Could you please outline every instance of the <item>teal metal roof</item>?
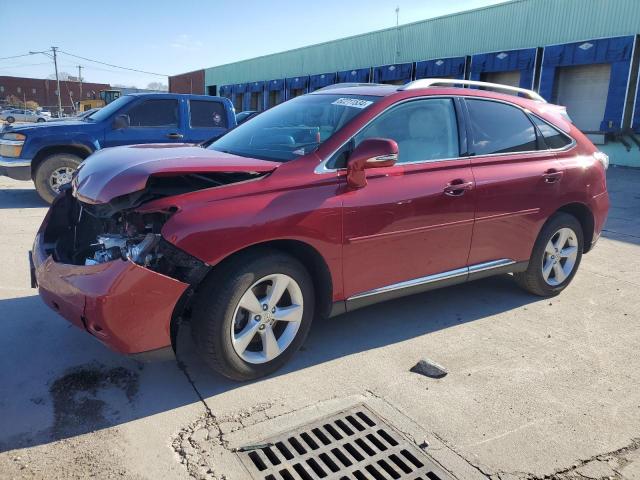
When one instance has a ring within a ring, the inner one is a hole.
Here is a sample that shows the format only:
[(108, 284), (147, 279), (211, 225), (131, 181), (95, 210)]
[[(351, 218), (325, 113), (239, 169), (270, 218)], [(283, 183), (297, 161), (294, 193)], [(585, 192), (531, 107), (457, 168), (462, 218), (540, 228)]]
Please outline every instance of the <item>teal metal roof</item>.
[[(205, 85), (221, 85), (346, 70), (365, 67), (433, 59), (572, 42), (598, 38), (636, 34), (640, 33), (640, 0), (514, 0), (505, 3), (416, 22), (395, 27), (214, 67), (205, 70)], [(397, 41), (399, 54), (395, 53)]]

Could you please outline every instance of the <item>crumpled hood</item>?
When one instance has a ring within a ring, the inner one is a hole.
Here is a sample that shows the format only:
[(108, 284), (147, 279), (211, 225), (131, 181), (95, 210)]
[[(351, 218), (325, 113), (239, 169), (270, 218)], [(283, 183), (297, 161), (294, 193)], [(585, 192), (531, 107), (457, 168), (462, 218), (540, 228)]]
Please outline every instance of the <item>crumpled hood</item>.
[(81, 165), (73, 181), (73, 186), (76, 197), (85, 203), (98, 204), (108, 203), (116, 197), (143, 190), (150, 176), (167, 176), (183, 174), (202, 174), (220, 172), (249, 172), (264, 173), (271, 172), (280, 165), (279, 163), (232, 155), (191, 145), (179, 144), (147, 144), (108, 148), (94, 153)]

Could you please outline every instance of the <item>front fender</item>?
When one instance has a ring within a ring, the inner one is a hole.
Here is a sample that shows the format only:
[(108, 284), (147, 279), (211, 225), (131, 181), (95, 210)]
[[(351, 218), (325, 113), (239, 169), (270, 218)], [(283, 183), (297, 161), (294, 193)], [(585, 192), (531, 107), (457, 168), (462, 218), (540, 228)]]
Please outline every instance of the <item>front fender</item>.
[(162, 228), (164, 238), (186, 252), (210, 265), (215, 265), (231, 255), (249, 247), (276, 240), (295, 240), (306, 243), (320, 253), (329, 268), (334, 288), (334, 298), (342, 296), (341, 253), (342, 249), (341, 208), (342, 203), (337, 182), (322, 182), (302, 187), (264, 192), (250, 195), (207, 202), (190, 203), (178, 206), (178, 210)]

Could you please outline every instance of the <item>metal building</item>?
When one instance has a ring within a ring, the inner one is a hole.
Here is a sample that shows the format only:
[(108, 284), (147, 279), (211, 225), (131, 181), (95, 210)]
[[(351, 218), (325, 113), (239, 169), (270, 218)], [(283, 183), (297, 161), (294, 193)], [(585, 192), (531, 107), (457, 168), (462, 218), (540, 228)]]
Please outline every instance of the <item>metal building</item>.
[(476, 79), (536, 89), (550, 101), (566, 105), (575, 123), (611, 152), (614, 163), (640, 166), (640, 91), (638, 87), (640, 16), (640, 0), (515, 0), (505, 3), (416, 22), (405, 25), (205, 69), (203, 92), (228, 96), (238, 110), (268, 108), (283, 101), (335, 82), (370, 82), (402, 84), (417, 78), (439, 77)]

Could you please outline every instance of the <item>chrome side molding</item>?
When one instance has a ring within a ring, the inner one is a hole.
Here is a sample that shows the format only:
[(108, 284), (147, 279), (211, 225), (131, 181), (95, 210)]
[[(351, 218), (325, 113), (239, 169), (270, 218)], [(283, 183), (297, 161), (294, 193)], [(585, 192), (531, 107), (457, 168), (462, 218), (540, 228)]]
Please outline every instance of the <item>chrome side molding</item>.
[(347, 298), (347, 302), (388, 293), (420, 286), (444, 282), (450, 280), (457, 280), (464, 281), (468, 279), (470, 275), (481, 272), (484, 272), (513, 265), (515, 261), (511, 259), (500, 259), (453, 270), (418, 278), (397, 283), (356, 294)]

